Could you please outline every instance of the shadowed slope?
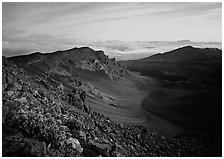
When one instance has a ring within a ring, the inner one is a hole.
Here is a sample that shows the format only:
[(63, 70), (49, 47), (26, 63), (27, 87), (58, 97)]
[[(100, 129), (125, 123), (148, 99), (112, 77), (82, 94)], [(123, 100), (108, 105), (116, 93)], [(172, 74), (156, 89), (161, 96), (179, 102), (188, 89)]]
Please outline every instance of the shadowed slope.
[(221, 98), (222, 92), (221, 88), (222, 82), (222, 62), (221, 50), (209, 48), (203, 49), (188, 46), (161, 54), (157, 54), (140, 60), (122, 61), (120, 63), (126, 66), (129, 70), (138, 72), (142, 75), (152, 78), (159, 83), (158, 85), (151, 89), (145, 98), (142, 103), (143, 108), (148, 112), (174, 123), (187, 130), (191, 131), (212, 132), (221, 135), (222, 109)]

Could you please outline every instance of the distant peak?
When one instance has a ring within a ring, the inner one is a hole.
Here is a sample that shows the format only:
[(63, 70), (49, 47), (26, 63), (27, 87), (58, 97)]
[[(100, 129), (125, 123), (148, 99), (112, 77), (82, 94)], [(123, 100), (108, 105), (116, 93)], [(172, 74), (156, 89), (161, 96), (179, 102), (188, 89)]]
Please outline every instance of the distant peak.
[(81, 47), (77, 49), (82, 49), (80, 50), (84, 49), (89, 50), (93, 50), (94, 51), (92, 48), (88, 47)]
[(67, 51), (80, 50), (87, 50), (94, 51), (92, 48), (88, 47), (76, 47), (69, 49), (65, 50), (61, 50), (60, 52), (64, 52), (65, 51), (66, 52)]
[[(195, 47), (190, 46), (192, 45), (189, 45), (182, 47), (182, 49), (185, 48), (193, 49)], [(180, 47), (180, 49), (181, 49), (181, 48)]]
[[(194, 46), (188, 45), (180, 48), (178, 48), (176, 49), (171, 51), (171, 52), (180, 51), (180, 50), (185, 51), (195, 49), (197, 48), (192, 47)], [(170, 52), (165, 52), (168, 53)]]

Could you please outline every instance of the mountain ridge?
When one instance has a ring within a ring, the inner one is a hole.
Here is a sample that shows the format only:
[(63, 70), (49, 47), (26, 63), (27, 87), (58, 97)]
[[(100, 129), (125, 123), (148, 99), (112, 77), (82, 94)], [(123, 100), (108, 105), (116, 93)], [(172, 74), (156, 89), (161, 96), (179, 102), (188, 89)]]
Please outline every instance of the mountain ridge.
[[(80, 48), (74, 48), (62, 51), (58, 51), (50, 53), (38, 53), (40, 52), (30, 54), (28, 55), (24, 55), (6, 58), (9, 60), (15, 63), (19, 66), (21, 67), (25, 67), (25, 65), (39, 65), (37, 64), (48, 67), (43, 69), (48, 72), (50, 68), (60, 67), (59, 65), (67, 67), (69, 66), (70, 67), (74, 69), (77, 68), (81, 68), (85, 70), (94, 71), (102, 71), (110, 77), (110, 78), (117, 77), (117, 78), (125, 74), (126, 69), (120, 65), (116, 63), (115, 59), (113, 58), (111, 59), (107, 56), (106, 56), (102, 50), (96, 51), (88, 47), (84, 47)], [(68, 67), (66, 70), (66, 71), (70, 72)]]
[(159, 53), (139, 60), (143, 60), (143, 61), (147, 60), (154, 61), (175, 62), (215, 62), (220, 62), (221, 52), (222, 52), (220, 49), (216, 48), (196, 48), (189, 45), (190, 46), (185, 46), (174, 50), (163, 53)]

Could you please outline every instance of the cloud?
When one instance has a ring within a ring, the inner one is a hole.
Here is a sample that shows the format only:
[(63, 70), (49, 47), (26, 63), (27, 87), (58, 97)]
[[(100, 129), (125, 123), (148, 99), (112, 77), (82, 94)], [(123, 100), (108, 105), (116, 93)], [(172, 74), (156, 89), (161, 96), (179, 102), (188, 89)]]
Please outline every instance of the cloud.
[(191, 16), (200, 17), (204, 16), (206, 17), (216, 12), (220, 15), (222, 7), (222, 4), (217, 2), (218, 3), (208, 3), (202, 2), (204, 3), (190, 2), (192, 3), (185, 2), (181, 3), (177, 2), (178, 3), (174, 2), (175, 3), (163, 3), (159, 8), (158, 6), (161, 3), (154, 3), (154, 5), (151, 5), (151, 3), (147, 4), (148, 3), (143, 3), (142, 8), (153, 7), (157, 6), (158, 7), (158, 9), (153, 9), (149, 11), (145, 14), (140, 15), (137, 17), (147, 17), (154, 16), (161, 17), (178, 18), (193, 17)]
[[(91, 47), (96, 50), (104, 50), (105, 54), (106, 54), (110, 57), (114, 57), (118, 60), (125, 60), (138, 59), (150, 56), (157, 53), (162, 53), (173, 50), (177, 48), (178, 48), (189, 45), (196, 47), (204, 48), (209, 47), (222, 49), (222, 45), (221, 43), (213, 42), (193, 42), (189, 40), (173, 41), (174, 42), (164, 41), (156, 41), (152, 42), (146, 41), (132, 41), (128, 42), (120, 41), (112, 40), (114, 41), (104, 41), (90, 42), (92, 41), (82, 43), (81, 41), (76, 43), (80, 46), (87, 46)], [(121, 48), (126, 48), (124, 49), (119, 49)]]
[[(117, 55), (130, 54), (136, 54), (138, 49), (140, 53), (145, 53), (150, 50), (155, 50), (154, 46), (147, 46), (147, 44), (138, 44), (129, 41), (173, 41), (184, 39), (189, 39), (195, 41), (221, 41), (222, 23), (221, 25), (222, 8), (221, 3), (154, 3), (150, 2), (132, 3), (122, 2), (124, 3), (100, 2), (56, 3), (27, 3), (3, 2), (2, 7), (2, 25), (3, 49), (14, 51), (18, 50), (37, 51), (41, 51), (45, 52), (69, 48), (80, 45), (82, 46), (89, 45), (98, 48), (106, 49), (111, 56), (113, 53)], [(78, 41), (80, 43), (73, 43)], [(121, 42), (123, 41), (128, 41), (130, 42)]]
[(25, 55), (30, 53), (33, 51), (31, 50), (27, 50), (29, 49), (23, 50), (16, 49), (18, 50), (16, 50), (8, 48), (3, 48), (2, 51), (2, 55), (8, 57), (21, 55)]
[[(39, 52), (50, 52), (65, 49), (70, 48), (74, 46), (74, 44), (73, 40), (65, 39), (47, 34), (32, 34), (28, 35), (20, 34), (16, 34), (18, 35), (14, 37), (12, 36), (7, 36), (5, 39), (3, 36), (3, 53), (4, 55), (8, 55), (25, 54), (38, 51)], [(19, 44), (18, 42), (19, 40)]]

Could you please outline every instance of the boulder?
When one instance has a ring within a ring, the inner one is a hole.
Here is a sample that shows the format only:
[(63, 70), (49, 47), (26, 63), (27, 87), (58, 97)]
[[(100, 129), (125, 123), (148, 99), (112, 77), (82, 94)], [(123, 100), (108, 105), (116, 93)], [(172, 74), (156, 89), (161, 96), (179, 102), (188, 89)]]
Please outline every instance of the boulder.
[(10, 143), (17, 142), (21, 142), (23, 138), (23, 135), (20, 133), (16, 133), (18, 134), (12, 135), (5, 137), (5, 141)]
[(60, 131), (66, 131), (64, 132), (69, 131), (71, 130), (67, 127), (67, 126), (61, 125), (59, 128)]
[(25, 149), (25, 145), (24, 143), (14, 142), (12, 143), (8, 143), (8, 145), (3, 145), (2, 156), (5, 157), (20, 157), (24, 156), (23, 153), (24, 147)]
[[(25, 145), (20, 143), (23, 139), (24, 138), (22, 134), (22, 133), (19, 132), (14, 130), (13, 130), (10, 129), (5, 132), (3, 132), (2, 149), (2, 153), (3, 157), (12, 156), (10, 157), (16, 156), (14, 157), (22, 156), (22, 152), (25, 146)], [(8, 136), (5, 136), (6, 135)]]
[(5, 137), (5, 139), (3, 143), (3, 156), (7, 156), (14, 157), (12, 156), (19, 157), (45, 157), (47, 154), (46, 148), (46, 144), (43, 142), (39, 142), (38, 140), (25, 138), (24, 137), (21, 133), (18, 133), (18, 134)]
[(97, 157), (101, 155), (102, 156), (100, 151), (96, 146), (91, 144), (86, 144), (88, 145), (84, 145), (84, 149), (83, 154), (84, 157)]
[(77, 132), (77, 137), (81, 140), (85, 142), (86, 142), (86, 136), (85, 132), (84, 132), (80, 130), (80, 131)]
[(26, 98), (27, 97), (20, 97), (22, 98), (18, 99), (19, 103), (22, 104), (26, 104), (28, 102)]
[(9, 73), (8, 75), (7, 73), (7, 79), (8, 83), (13, 83), (15, 79), (14, 79), (13, 75)]
[(34, 139), (28, 139), (26, 138), (22, 141), (25, 143), (24, 156), (35, 157), (45, 157), (47, 155), (46, 144), (43, 142), (39, 142), (38, 140)]
[(84, 152), (83, 151), (83, 149), (80, 144), (78, 140), (74, 138), (70, 138), (68, 139), (64, 142), (68, 145), (71, 145), (73, 149), (79, 152), (80, 153)]
[(105, 157), (109, 157), (110, 144), (109, 146), (109, 144), (105, 144), (99, 143), (92, 141), (91, 141), (86, 145), (84, 145), (84, 149), (83, 154), (85, 157), (96, 157), (100, 156)]
[(13, 91), (7, 91), (7, 94), (9, 97), (13, 97), (15, 94), (15, 92)]
[(5, 90), (8, 86), (6, 82), (3, 81), (2, 84), (2, 91), (6, 91)]
[(5, 106), (3, 106), (2, 109), (2, 123), (5, 123), (5, 119), (7, 115), (9, 112), (9, 107)]
[(22, 90), (22, 86), (16, 82), (14, 82), (14, 85), (15, 89), (20, 90)]

